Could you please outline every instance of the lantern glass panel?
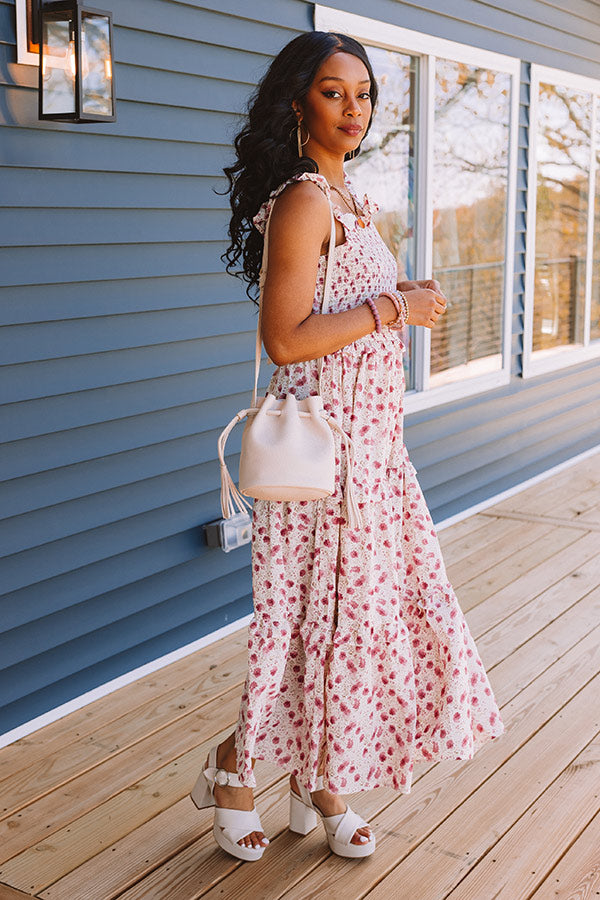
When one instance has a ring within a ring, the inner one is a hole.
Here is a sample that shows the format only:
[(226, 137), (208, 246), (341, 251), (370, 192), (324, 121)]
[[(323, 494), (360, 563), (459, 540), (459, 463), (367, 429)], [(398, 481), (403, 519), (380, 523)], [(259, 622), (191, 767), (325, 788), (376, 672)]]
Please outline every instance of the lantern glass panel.
[(76, 55), (74, 39), (74, 23), (70, 10), (43, 17), (42, 32), (43, 53), (42, 58), (42, 109), (44, 114), (55, 114), (74, 113), (76, 109), (75, 102), (75, 89)]
[(112, 100), (112, 77), (109, 18), (102, 16), (82, 11), (82, 114), (104, 115), (109, 116), (113, 115)]

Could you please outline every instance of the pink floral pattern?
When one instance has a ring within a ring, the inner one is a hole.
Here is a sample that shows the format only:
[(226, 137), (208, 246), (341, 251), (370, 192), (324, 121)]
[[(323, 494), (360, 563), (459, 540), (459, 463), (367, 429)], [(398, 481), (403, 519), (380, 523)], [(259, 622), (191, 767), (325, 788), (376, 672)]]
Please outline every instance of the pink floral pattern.
[[(252, 540), (253, 617), (249, 625), (248, 667), (236, 730), (237, 767), (242, 783), (256, 787), (251, 758), (273, 761), (314, 791), (320, 755), (324, 747), (324, 786), (333, 793), (347, 794), (383, 786), (410, 793), (414, 760), (470, 759), (483, 744), (505, 732), (486, 672), (445, 569), (436, 531), (403, 440), (404, 345), (397, 331), (373, 332), (324, 357), (321, 390), (325, 406), (355, 442), (354, 482), (363, 519), (361, 531), (348, 527), (343, 495), (346, 473), (340, 438), (336, 435), (336, 487), (333, 495), (320, 501), (254, 501)], [(384, 290), (396, 287), (398, 266), (371, 219), (379, 207), (365, 195), (360, 202), (347, 175), (344, 182), (364, 212), (365, 229), (360, 227), (355, 216), (338, 209), (324, 176), (304, 172), (279, 185), (252, 220), (263, 233), (274, 198), (292, 181), (308, 179), (319, 185), (334, 203), (334, 215), (344, 226), (346, 241), (335, 248), (330, 313), (349, 309)], [(277, 367), (267, 388), (279, 398), (292, 391), (299, 399), (319, 391), (317, 360)], [(320, 257), (313, 310), (320, 312), (326, 257)]]

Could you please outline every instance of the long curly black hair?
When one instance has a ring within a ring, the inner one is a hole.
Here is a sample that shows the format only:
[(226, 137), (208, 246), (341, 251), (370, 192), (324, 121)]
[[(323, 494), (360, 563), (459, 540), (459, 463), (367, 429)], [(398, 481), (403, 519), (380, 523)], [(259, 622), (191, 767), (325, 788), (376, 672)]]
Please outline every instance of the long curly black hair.
[[(313, 31), (301, 34), (288, 43), (274, 59), (248, 101), (246, 122), (233, 140), (237, 158), (234, 164), (223, 168), (228, 180), (232, 214), (228, 230), (231, 244), (220, 257), (226, 264), (226, 271), (247, 282), (246, 293), (258, 308), (258, 284), (265, 236), (251, 223), (253, 217), (273, 190), (292, 176), (305, 171), (318, 173), (318, 164), (309, 156), (298, 157), (296, 129), (297, 121), (291, 100), (303, 102), (320, 66), (334, 52), (343, 51), (358, 57), (366, 66), (371, 80), (370, 91), (372, 114), (363, 137), (369, 132), (377, 100), (378, 88), (369, 59), (362, 44), (348, 35), (332, 32)], [(345, 160), (353, 158), (360, 152), (360, 145), (355, 151), (346, 154)], [(241, 256), (242, 271), (232, 271)]]

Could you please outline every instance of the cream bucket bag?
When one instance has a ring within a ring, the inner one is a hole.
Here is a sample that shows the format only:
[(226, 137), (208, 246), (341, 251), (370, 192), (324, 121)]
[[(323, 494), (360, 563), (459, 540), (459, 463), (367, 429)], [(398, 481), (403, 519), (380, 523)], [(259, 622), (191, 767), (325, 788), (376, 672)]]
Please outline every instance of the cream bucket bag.
[[(332, 416), (324, 409), (321, 388), (323, 357), (318, 358), (319, 378), (319, 394), (298, 400), (292, 392), (279, 399), (270, 393), (257, 398), (257, 391), (261, 351), (261, 327), (263, 292), (268, 260), (268, 245), (269, 217), (265, 230), (264, 249), (259, 281), (260, 292), (255, 357), (255, 380), (251, 407), (239, 411), (222, 432), (218, 440), (218, 450), (221, 469), (221, 507), (223, 518), (229, 518), (235, 514), (234, 503), (241, 513), (252, 508), (244, 496), (275, 501), (293, 501), (321, 499), (333, 494), (335, 487), (335, 446), (333, 430), (340, 434), (344, 444), (347, 466), (345, 497), (348, 523), (351, 528), (361, 528), (362, 518), (353, 487), (354, 446), (351, 439)], [(233, 427), (246, 416), (247, 421), (243, 430), (239, 471), (239, 491), (230, 475), (224, 457), (226, 440)], [(335, 242), (335, 222), (330, 200), (331, 229), (321, 314), (328, 311)]]

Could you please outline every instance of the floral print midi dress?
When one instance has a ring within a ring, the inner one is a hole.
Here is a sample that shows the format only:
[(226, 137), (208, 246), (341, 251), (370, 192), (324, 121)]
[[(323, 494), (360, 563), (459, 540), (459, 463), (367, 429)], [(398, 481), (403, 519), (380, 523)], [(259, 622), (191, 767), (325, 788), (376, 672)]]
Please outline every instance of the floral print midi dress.
[[(324, 753), (324, 787), (333, 793), (354, 793), (384, 785), (409, 794), (415, 760), (470, 759), (485, 742), (503, 733), (504, 728), (487, 675), (445, 569), (436, 531), (403, 440), (404, 345), (398, 331), (386, 329), (367, 335), (323, 357), (321, 390), (324, 407), (354, 441), (353, 484), (364, 524), (355, 530), (348, 526), (344, 493), (346, 466), (340, 436), (336, 434), (336, 478), (334, 494), (324, 499), (301, 501), (253, 500), (251, 549), (254, 614), (248, 629), (248, 668), (235, 735), (238, 773), (243, 784), (255, 787), (252, 757), (276, 763), (314, 791), (320, 758)], [(335, 247), (329, 313), (345, 311), (397, 285), (398, 266), (371, 219), (379, 207), (366, 196), (360, 201), (346, 173), (344, 182), (363, 211), (364, 228), (355, 216), (334, 206), (334, 215), (344, 226), (346, 241)], [(291, 392), (299, 399), (319, 392), (317, 359), (277, 367), (267, 390), (279, 398)], [(263, 204), (252, 222), (263, 233), (275, 197), (292, 181), (310, 179), (331, 198), (329, 184), (322, 174), (302, 173), (282, 183)], [(321, 312), (326, 255), (319, 258), (313, 313)]]

